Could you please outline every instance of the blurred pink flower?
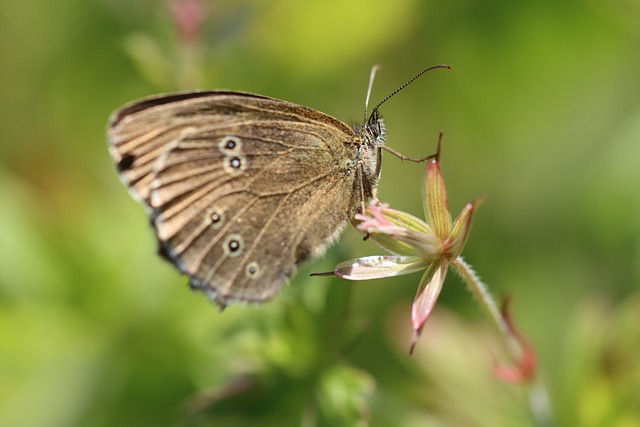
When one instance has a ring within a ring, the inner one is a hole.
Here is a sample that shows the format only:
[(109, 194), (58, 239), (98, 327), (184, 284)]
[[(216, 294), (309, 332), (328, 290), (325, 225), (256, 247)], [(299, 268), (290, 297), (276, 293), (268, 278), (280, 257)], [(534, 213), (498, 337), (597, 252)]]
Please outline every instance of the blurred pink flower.
[(206, 14), (203, 0), (168, 0), (168, 7), (178, 30), (181, 40), (188, 44), (195, 44), (200, 41), (201, 35), (202, 25), (206, 18)]
[(531, 382), (535, 375), (537, 367), (537, 357), (534, 349), (531, 343), (527, 340), (525, 336), (517, 330), (510, 314), (510, 298), (504, 299), (501, 312), (504, 322), (508, 329), (509, 334), (515, 338), (521, 349), (521, 355), (515, 366), (494, 365), (494, 372), (496, 376), (506, 382), (521, 384)]

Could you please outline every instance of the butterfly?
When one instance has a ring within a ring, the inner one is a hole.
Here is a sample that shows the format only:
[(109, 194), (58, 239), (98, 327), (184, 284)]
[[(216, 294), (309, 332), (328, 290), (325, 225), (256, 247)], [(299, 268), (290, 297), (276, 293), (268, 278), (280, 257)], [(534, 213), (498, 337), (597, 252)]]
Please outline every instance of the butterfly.
[[(154, 96), (130, 103), (113, 113), (108, 123), (108, 146), (119, 175), (135, 199), (144, 204), (157, 238), (159, 254), (188, 276), (191, 288), (204, 293), (222, 308), (234, 302), (262, 303), (272, 298), (291, 277), (301, 263), (319, 257), (338, 236), (355, 213), (364, 209), (365, 201), (375, 196), (382, 165), (381, 150), (389, 151), (403, 159), (423, 161), (403, 156), (385, 145), (386, 129), (378, 108), (388, 99), (425, 72), (437, 68), (451, 68), (446, 65), (436, 65), (422, 71), (378, 104), (362, 124), (353, 127), (320, 111), (271, 97), (236, 91), (194, 91)], [(375, 71), (374, 67), (367, 95), (367, 104)]]

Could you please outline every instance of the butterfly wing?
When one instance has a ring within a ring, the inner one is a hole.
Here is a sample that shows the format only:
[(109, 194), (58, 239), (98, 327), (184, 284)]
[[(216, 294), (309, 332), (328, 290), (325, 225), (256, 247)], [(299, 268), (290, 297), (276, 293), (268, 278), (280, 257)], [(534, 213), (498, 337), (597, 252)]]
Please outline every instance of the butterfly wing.
[(319, 256), (342, 229), (360, 200), (356, 179), (358, 140), (349, 126), (318, 111), (279, 100), (236, 92), (199, 92), (153, 98), (130, 105), (113, 116), (109, 132), (110, 150), (123, 179), (135, 197), (147, 207), (159, 241), (160, 252), (190, 278), (191, 284), (222, 306), (235, 301), (261, 302), (270, 299), (293, 273), (301, 262)]

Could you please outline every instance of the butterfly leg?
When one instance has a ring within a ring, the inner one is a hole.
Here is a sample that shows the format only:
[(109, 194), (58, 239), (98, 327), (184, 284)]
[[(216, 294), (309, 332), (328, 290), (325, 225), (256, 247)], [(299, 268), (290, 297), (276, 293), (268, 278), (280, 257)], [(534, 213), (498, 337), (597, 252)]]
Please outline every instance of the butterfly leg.
[[(365, 189), (364, 174), (364, 165), (360, 160), (357, 164), (356, 172), (360, 190), (360, 213), (365, 215), (366, 203)], [(369, 232), (366, 232), (362, 240), (367, 240), (369, 236)], [(355, 227), (356, 222), (352, 220), (352, 223)]]
[(378, 146), (380, 150), (384, 150), (392, 154), (401, 160), (405, 160), (420, 163), (430, 160), (435, 159), (439, 159), (440, 155), (443, 136), (443, 132), (440, 130), (437, 146), (437, 153), (421, 158), (414, 158), (406, 156), (399, 152), (385, 145), (380, 145)]
[(365, 213), (366, 199), (365, 193), (364, 170), (364, 166), (362, 161), (358, 161), (356, 169), (357, 179), (360, 192), (360, 213), (363, 214)]
[(438, 154), (433, 154), (425, 157), (419, 158), (415, 158), (406, 156), (399, 152), (387, 146), (380, 146), (380, 148), (392, 154), (396, 157), (403, 161), (405, 160), (413, 162), (420, 163), (427, 161), (434, 158), (438, 156)]

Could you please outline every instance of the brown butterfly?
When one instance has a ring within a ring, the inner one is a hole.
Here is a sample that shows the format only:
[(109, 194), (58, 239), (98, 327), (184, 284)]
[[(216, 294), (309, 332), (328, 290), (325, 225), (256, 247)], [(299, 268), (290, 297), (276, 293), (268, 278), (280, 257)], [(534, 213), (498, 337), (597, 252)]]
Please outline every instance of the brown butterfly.
[(234, 302), (260, 303), (271, 299), (294, 273), (298, 265), (321, 255), (339, 235), (346, 223), (375, 193), (381, 170), (381, 150), (388, 150), (404, 160), (423, 161), (403, 156), (384, 145), (386, 133), (379, 106), (425, 72), (437, 68), (451, 68), (446, 65), (436, 65), (422, 71), (377, 105), (363, 125), (351, 127), (336, 118), (310, 108), (265, 96), (233, 91), (196, 91), (155, 96), (125, 105), (111, 116), (108, 131), (109, 150), (121, 177), (132, 193), (147, 209), (159, 243), (159, 254), (189, 276), (191, 288), (204, 292), (221, 307)]

